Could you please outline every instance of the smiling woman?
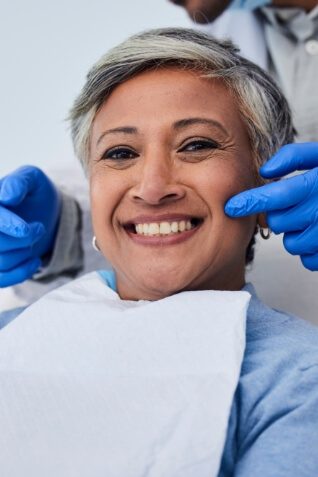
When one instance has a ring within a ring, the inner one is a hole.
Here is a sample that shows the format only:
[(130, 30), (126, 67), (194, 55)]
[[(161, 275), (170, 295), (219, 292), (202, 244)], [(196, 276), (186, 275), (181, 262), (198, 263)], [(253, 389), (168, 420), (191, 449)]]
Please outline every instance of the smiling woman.
[(232, 221), (223, 214), (224, 204), (231, 195), (259, 184), (258, 167), (283, 144), (292, 141), (293, 133), (286, 101), (270, 79), (256, 66), (238, 56), (233, 45), (218, 42), (193, 31), (167, 30), (139, 34), (111, 51), (88, 74), (87, 82), (75, 103), (70, 115), (75, 150), (90, 177), (93, 222), (99, 246), (116, 270), (118, 290), (123, 298), (142, 299), (157, 299), (182, 290), (213, 289), (237, 290), (243, 286), (245, 266), (253, 257), (255, 222), (265, 225), (262, 217)]
[(118, 290), (123, 299), (159, 299), (180, 291), (215, 289), (240, 290), (244, 284), (245, 254), (255, 228), (255, 217), (234, 221), (225, 216), (223, 210), (226, 200), (235, 193), (253, 187), (256, 181), (248, 135), (236, 102), (219, 80), (203, 78), (191, 71), (169, 68), (141, 73), (117, 87), (95, 116), (91, 136), (89, 171), (93, 222), (99, 246), (116, 270)]
[[(90, 274), (47, 295), (30, 307), (0, 333), (0, 362), (4, 373), (0, 377), (4, 381), (0, 411), (0, 426), (6, 439), (0, 446), (6, 449), (3, 469), (13, 468), (14, 447), (18, 441), (21, 468), (34, 475), (32, 449), (41, 449), (41, 475), (48, 475), (45, 463), (50, 462), (58, 475), (69, 475), (70, 461), (75, 475), (198, 477), (269, 475), (277, 477), (317, 475), (318, 463), (316, 448), (318, 444), (318, 330), (287, 314), (272, 310), (260, 302), (251, 284), (245, 284), (245, 266), (252, 259), (255, 230), (266, 225), (262, 216), (231, 219), (224, 214), (224, 205), (231, 195), (259, 184), (258, 167), (294, 135), (288, 105), (280, 91), (261, 69), (239, 56), (234, 46), (190, 30), (167, 29), (147, 32), (133, 37), (106, 54), (90, 71), (85, 84), (70, 113), (74, 148), (89, 177), (94, 243), (113, 266), (112, 272)], [(21, 414), (31, 447), (25, 446), (20, 438)], [(24, 397), (16, 408), (16, 395)], [(38, 388), (44, 393), (39, 402)]]

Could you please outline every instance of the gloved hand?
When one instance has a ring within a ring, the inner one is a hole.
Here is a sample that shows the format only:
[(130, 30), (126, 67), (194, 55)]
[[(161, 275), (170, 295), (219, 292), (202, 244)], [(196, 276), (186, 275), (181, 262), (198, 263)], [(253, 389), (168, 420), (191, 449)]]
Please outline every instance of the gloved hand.
[(225, 213), (232, 217), (237, 217), (266, 212), (268, 225), (275, 234), (284, 233), (283, 243), (287, 251), (293, 255), (299, 255), (304, 266), (308, 269), (314, 271), (318, 271), (318, 142), (313, 143), (291, 144), (284, 146), (264, 165), (260, 169), (261, 175), (265, 178), (276, 178), (297, 170), (310, 170), (302, 174), (272, 183), (240, 193), (229, 200), (225, 206)]
[(31, 277), (41, 265), (41, 257), (51, 252), (55, 241), (61, 208), (61, 198), (59, 192), (49, 178), (38, 168), (31, 166), (23, 166), (0, 180), (0, 287), (5, 287), (17, 284)]

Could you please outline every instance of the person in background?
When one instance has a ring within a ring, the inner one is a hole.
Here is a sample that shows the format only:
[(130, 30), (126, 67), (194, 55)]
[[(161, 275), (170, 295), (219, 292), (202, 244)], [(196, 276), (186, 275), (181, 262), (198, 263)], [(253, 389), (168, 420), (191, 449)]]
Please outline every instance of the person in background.
[[(254, 52), (254, 60), (258, 60), (279, 83), (291, 105), (298, 144), (286, 145), (261, 168), (260, 172), (265, 179), (280, 177), (297, 170), (308, 170), (300, 175), (244, 192), (231, 199), (225, 206), (226, 213), (233, 218), (244, 215), (266, 212), (268, 225), (275, 234), (284, 233), (284, 246), (289, 253), (300, 256), (303, 266), (312, 271), (318, 271), (318, 230), (317, 217), (318, 195), (318, 123), (317, 119), (318, 95), (314, 94), (318, 69), (318, 7), (315, 1), (257, 1), (245, 1), (223, 2), (211, 0), (176, 0), (172, 2), (185, 8), (196, 23), (212, 22), (227, 8), (225, 24), (232, 32), (237, 32), (234, 39), (238, 44), (248, 31), (239, 19), (248, 19), (254, 38), (249, 37), (245, 45), (260, 47), (260, 53)], [(62, 194), (54, 183), (40, 169), (26, 165), (0, 180), (0, 287), (12, 286), (33, 277), (32, 286), (30, 281), (15, 289), (30, 302), (48, 289), (60, 284), (58, 278), (65, 274), (72, 275), (100, 267), (99, 258), (90, 247), (91, 231), (87, 204), (79, 205), (73, 197)], [(224, 35), (231, 36), (222, 27), (221, 18), (215, 28)], [(207, 31), (214, 32), (214, 23), (204, 26)], [(246, 56), (251, 56), (251, 52), (246, 51)], [(31, 289), (36, 290), (32, 295)]]

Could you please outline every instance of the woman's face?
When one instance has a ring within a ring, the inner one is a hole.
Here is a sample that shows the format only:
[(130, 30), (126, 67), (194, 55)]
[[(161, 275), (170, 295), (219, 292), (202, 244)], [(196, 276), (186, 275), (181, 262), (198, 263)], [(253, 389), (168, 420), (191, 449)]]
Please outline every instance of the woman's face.
[(174, 69), (165, 69), (143, 73), (117, 87), (98, 112), (94, 121), (91, 139), (90, 168), (90, 189), (93, 224), (99, 247), (116, 271), (118, 291), (123, 299), (156, 300), (181, 291), (212, 289), (238, 290), (244, 285), (245, 253), (255, 227), (256, 217), (231, 219), (224, 214), (224, 203), (234, 194), (255, 185), (253, 162), (248, 135), (234, 98), (220, 81), (200, 78), (196, 73)]

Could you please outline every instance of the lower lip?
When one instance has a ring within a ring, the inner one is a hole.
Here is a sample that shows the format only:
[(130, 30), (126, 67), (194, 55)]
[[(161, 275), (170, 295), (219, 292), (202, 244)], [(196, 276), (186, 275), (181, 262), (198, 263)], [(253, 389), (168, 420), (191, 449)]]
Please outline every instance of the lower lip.
[(138, 234), (125, 230), (129, 237), (136, 243), (141, 245), (156, 246), (161, 246), (178, 244), (183, 242), (187, 240), (193, 236), (200, 228), (202, 224), (200, 224), (193, 229), (175, 234), (164, 236), (147, 236)]

